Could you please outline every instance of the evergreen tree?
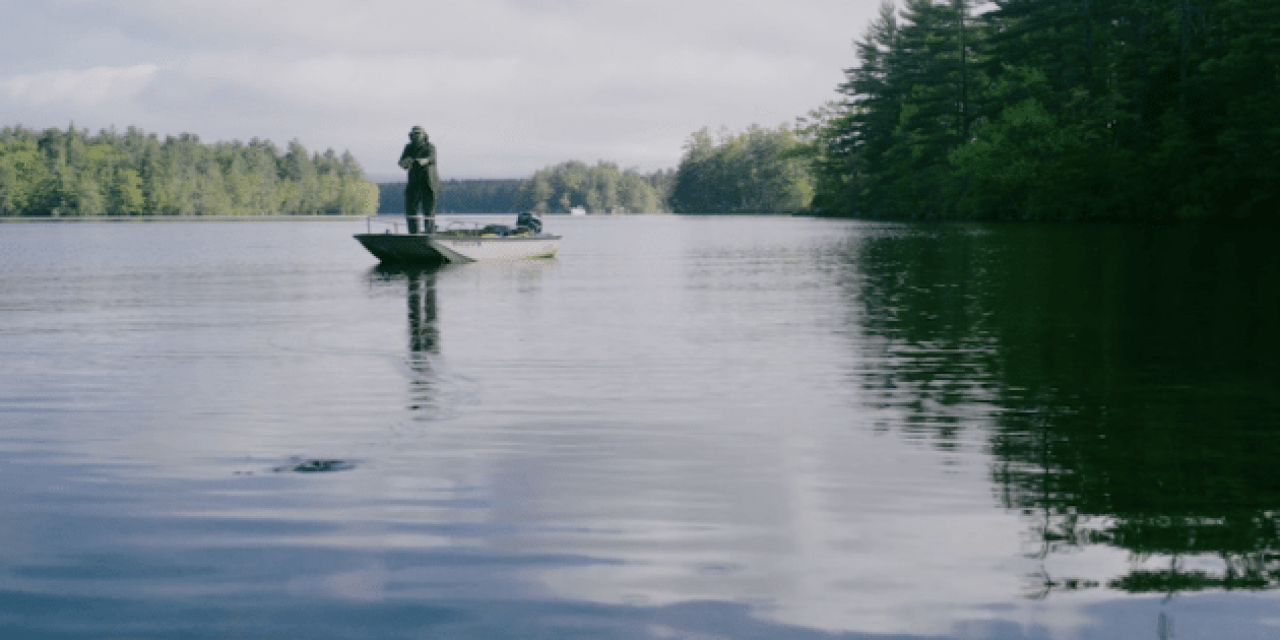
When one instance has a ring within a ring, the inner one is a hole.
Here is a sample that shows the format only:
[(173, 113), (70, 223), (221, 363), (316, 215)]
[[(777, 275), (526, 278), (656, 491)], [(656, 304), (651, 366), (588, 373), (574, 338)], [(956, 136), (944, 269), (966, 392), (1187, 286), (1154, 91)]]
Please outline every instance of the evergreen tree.
[(46, 163), (35, 142), (29, 139), (23, 139), (12, 130), (6, 129), (0, 143), (0, 216), (17, 216), (29, 211), (39, 208), (50, 179)]
[(354, 157), (347, 153), (340, 157), (331, 150), (310, 156), (296, 139), (283, 157), (271, 142), (202, 144), (196, 135), (167, 136), (164, 141), (131, 127), (122, 135), (111, 129), (93, 135), (71, 126), (66, 130), (50, 129), (39, 133), (19, 127), (0, 130), (0, 215), (58, 216), (89, 215), (252, 215), (272, 213), (375, 213), (379, 196), (376, 185), (368, 182)]
[(890, 79), (901, 97), (897, 126), (893, 133), (893, 140), (885, 154), (881, 182), (887, 190), (879, 198), (894, 215), (922, 218), (944, 217), (950, 214), (951, 169), (946, 157), (951, 151), (967, 141), (974, 113), (970, 88), (977, 38), (970, 22), (968, 1), (960, 0), (938, 3), (932, 0), (906, 0), (903, 16), (904, 22), (896, 40), (897, 49), (890, 58)]
[(714, 142), (706, 128), (692, 134), (685, 146), (686, 151), (675, 174), (670, 197), (671, 209), (678, 213), (792, 213), (807, 209), (813, 196), (813, 176), (809, 169), (808, 148), (799, 137), (803, 135), (784, 125), (775, 130), (754, 126), (737, 135), (722, 129), (719, 140)]
[(819, 112), (811, 125), (811, 157), (817, 179), (816, 209), (840, 215), (910, 218), (1117, 219), (1231, 218), (1275, 221), (1280, 215), (1280, 52), (1280, 6), (1243, 0), (992, 0), (991, 11), (976, 11), (972, 2), (957, 0), (907, 0), (900, 15), (887, 5), (856, 47), (860, 64), (846, 71), (843, 105)]
[(516, 200), (521, 209), (544, 213), (565, 213), (579, 206), (589, 213), (653, 213), (662, 211), (662, 199), (654, 185), (661, 177), (646, 177), (634, 169), (620, 170), (617, 164), (601, 161), (592, 167), (578, 161), (570, 161), (537, 171), (529, 180), (521, 184)]

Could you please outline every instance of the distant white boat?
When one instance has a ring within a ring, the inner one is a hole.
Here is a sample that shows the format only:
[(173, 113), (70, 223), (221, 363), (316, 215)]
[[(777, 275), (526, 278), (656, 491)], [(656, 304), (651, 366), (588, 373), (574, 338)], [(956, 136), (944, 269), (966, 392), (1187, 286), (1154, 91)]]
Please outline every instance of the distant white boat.
[(522, 214), (515, 228), (498, 225), (470, 228), (456, 227), (424, 234), (393, 233), (390, 229), (384, 233), (367, 233), (354, 236), (366, 249), (383, 263), (426, 263), (516, 260), (539, 258), (553, 258), (558, 250), (561, 236), (541, 233), (541, 221), (528, 214)]
[(569, 209), (569, 214), (575, 216), (584, 216), (588, 214), (585, 208), (580, 206), (576, 206)]

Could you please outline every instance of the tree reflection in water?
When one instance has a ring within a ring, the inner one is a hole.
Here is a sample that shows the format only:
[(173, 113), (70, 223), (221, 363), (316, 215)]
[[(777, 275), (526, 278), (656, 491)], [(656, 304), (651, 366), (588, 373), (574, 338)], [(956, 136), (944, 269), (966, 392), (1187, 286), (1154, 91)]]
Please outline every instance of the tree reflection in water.
[(1137, 567), (1103, 582), (1044, 574), (1029, 576), (1028, 595), (1043, 598), (1056, 591), (1104, 587), (1132, 593), (1173, 593), (1214, 589), (1274, 589), (1280, 586), (1280, 476), (1272, 468), (1279, 456), (1280, 350), (1272, 319), (1280, 315), (1273, 284), (1280, 262), (1263, 235), (1235, 229), (961, 225), (875, 234), (852, 247), (847, 260), (851, 296), (857, 297), (863, 344), (874, 346), (868, 356), (883, 365), (859, 374), (859, 383), (878, 408), (895, 407), (909, 415), (899, 428), (949, 450), (977, 406), (993, 417), (991, 434), (982, 434), (996, 460), (991, 474), (1002, 506), (1025, 514), (1030, 542), (1027, 555), (1041, 559), (1101, 544), (1129, 551)]

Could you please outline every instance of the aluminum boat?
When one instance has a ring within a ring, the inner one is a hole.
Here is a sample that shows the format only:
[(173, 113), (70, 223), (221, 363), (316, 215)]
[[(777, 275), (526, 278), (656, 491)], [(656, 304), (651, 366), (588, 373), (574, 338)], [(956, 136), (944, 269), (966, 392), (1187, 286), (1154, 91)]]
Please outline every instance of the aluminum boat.
[(444, 230), (435, 230), (422, 234), (400, 233), (397, 227), (381, 233), (366, 233), (353, 236), (382, 263), (420, 263), (463, 262), (552, 258), (557, 253), (561, 236), (542, 233), (540, 220), (530, 214), (520, 214), (515, 227), (500, 225), (472, 226), (468, 227), (456, 222)]

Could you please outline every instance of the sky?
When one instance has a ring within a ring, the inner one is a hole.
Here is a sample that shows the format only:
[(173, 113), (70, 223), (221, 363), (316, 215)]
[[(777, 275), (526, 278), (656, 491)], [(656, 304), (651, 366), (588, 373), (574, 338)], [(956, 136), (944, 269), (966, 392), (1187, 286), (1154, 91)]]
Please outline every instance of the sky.
[(537, 170), (569, 160), (610, 162), (648, 172), (677, 166), (689, 135), (704, 127), (740, 131), (753, 124), (772, 127), (790, 123), (837, 96), (836, 88), (856, 61), (852, 45), (878, 10), (879, 0), (360, 0), (0, 0), (0, 126), (125, 130), (129, 125), (160, 136), (194, 133), (205, 143), (260, 138), (283, 146), (295, 138), (311, 151), (351, 151), (372, 180), (403, 180), (396, 163), (411, 126), (423, 125), (438, 148), (442, 178), (525, 178)]

